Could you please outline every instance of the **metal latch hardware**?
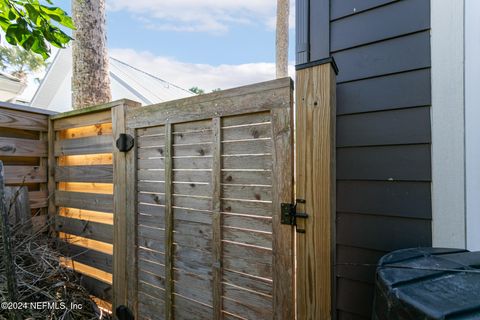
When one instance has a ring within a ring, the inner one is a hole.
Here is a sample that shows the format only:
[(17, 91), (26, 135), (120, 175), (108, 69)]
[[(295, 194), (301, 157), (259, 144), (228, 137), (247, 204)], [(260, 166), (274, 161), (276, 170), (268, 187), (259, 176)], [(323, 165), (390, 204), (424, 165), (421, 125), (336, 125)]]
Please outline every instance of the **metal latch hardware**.
[(306, 213), (298, 213), (297, 210), (297, 205), (298, 203), (305, 204), (306, 201), (303, 199), (296, 199), (295, 203), (282, 203), (281, 206), (281, 224), (286, 224), (290, 225), (295, 226), (296, 230), (296, 232), (301, 233), (305, 233), (305, 229), (298, 229), (297, 224), (297, 218), (301, 218), (304, 219), (308, 218), (308, 214)]
[(130, 135), (123, 133), (121, 133), (116, 141), (116, 145), (120, 152), (127, 152), (133, 148), (134, 144), (134, 138)]

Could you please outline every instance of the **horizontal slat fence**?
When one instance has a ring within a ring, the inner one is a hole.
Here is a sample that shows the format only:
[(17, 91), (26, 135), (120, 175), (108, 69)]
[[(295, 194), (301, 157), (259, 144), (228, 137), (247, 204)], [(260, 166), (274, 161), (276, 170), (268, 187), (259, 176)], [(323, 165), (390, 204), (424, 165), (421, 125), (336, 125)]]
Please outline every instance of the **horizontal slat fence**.
[[(116, 301), (133, 309), (137, 319), (294, 319), (293, 272), (293, 230), (291, 225), (280, 225), (281, 202), (291, 202), (293, 197), (293, 177), (292, 92), (290, 78), (263, 83), (127, 111), (125, 130), (136, 140), (136, 146), (127, 155), (126, 243), (126, 255), (124, 267), (128, 269), (127, 296), (124, 301)], [(116, 294), (126, 289), (117, 283)], [(116, 225), (116, 231), (123, 229)]]
[(59, 249), (64, 256), (62, 263), (80, 273), (82, 284), (108, 308), (111, 307), (112, 297), (113, 266), (112, 257), (114, 249), (113, 240), (114, 208), (113, 202), (114, 184), (113, 156), (115, 141), (113, 136), (112, 117), (113, 109), (136, 104), (125, 99), (104, 105), (59, 114), (51, 117), (50, 147), (50, 163), (53, 182), (50, 187), (56, 191), (49, 210), (56, 215), (55, 230), (59, 239)]
[(47, 172), (48, 162), (48, 130), (49, 116), (55, 113), (45, 110), (7, 103), (0, 103), (0, 160), (5, 164), (6, 185), (11, 186), (18, 186), (23, 185), (28, 186), (30, 206), (33, 216), (32, 220), (34, 227), (41, 227), (45, 225), (48, 202)]

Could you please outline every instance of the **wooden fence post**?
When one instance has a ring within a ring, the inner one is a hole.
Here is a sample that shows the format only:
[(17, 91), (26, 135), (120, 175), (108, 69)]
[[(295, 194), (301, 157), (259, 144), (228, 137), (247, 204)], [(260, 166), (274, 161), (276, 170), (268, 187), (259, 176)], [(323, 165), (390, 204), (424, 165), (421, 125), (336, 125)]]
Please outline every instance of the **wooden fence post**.
[(128, 296), (128, 281), (127, 276), (129, 263), (127, 257), (127, 227), (128, 215), (134, 213), (127, 210), (128, 205), (127, 182), (127, 175), (131, 173), (127, 171), (127, 152), (120, 151), (116, 146), (116, 142), (120, 135), (127, 132), (126, 121), (126, 112), (129, 107), (137, 107), (141, 104), (126, 100), (120, 105), (111, 108), (112, 116), (113, 150), (113, 169), (114, 199), (114, 218), (113, 261), (113, 305), (112, 307), (114, 314), (117, 307), (121, 305), (129, 305)]
[(333, 241), (334, 237), (335, 207), (335, 98), (336, 83), (334, 67), (330, 62), (297, 71), (296, 88), (296, 198), (305, 200), (304, 204), (300, 203), (297, 211), (308, 213), (308, 219), (301, 219), (298, 223), (298, 229), (305, 229), (305, 234), (297, 233), (297, 319), (332, 319), (333, 276), (332, 269), (335, 247)]

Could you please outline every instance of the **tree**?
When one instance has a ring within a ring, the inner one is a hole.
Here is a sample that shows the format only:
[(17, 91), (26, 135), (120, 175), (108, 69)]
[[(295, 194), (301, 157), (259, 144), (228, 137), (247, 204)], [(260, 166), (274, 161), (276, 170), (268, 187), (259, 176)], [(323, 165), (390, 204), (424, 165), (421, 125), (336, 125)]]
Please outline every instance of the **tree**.
[[(61, 8), (39, 4), (39, 0), (0, 0), (0, 26), (5, 33), (5, 37), (8, 43), (14, 46), (18, 45), (29, 51), (39, 54), (46, 60), (50, 55), (50, 47), (46, 44), (48, 43), (59, 48), (62, 48), (73, 39), (63, 31), (60, 27), (65, 27), (71, 29), (75, 29), (72, 20)], [(45, 0), (48, 4), (53, 5), (52, 0)]]
[(277, 10), (276, 33), (276, 77), (280, 78), (288, 76), (288, 62), (289, 30), (289, 0), (277, 0)]
[(105, 103), (111, 101), (110, 82), (108, 67), (108, 56), (106, 44), (106, 35), (105, 0), (72, 0), (72, 14), (76, 29), (73, 33), (74, 40), (72, 49), (73, 64), (72, 87), (72, 96), (73, 108), (77, 109), (97, 104)]
[(193, 87), (188, 90), (191, 91), (193, 93), (198, 95), (205, 94), (205, 90), (200, 88), (196, 86)]
[(26, 81), (27, 74), (30, 72), (35, 72), (41, 70), (47, 66), (47, 62), (41, 56), (17, 46), (10, 46), (8, 47), (0, 47), (0, 68), (2, 71), (6, 71), (23, 81)]

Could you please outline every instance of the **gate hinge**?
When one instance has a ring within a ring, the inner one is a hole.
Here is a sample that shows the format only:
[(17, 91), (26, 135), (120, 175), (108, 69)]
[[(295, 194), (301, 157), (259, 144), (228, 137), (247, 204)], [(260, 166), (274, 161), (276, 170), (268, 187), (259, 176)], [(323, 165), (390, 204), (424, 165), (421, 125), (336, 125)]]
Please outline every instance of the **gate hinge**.
[(116, 141), (116, 145), (120, 152), (127, 152), (133, 148), (134, 144), (134, 138), (130, 135), (123, 133), (121, 133)]
[(306, 201), (303, 199), (296, 199), (295, 203), (282, 203), (281, 206), (281, 224), (286, 224), (290, 225), (295, 226), (296, 230), (296, 232), (301, 233), (305, 233), (305, 229), (298, 229), (297, 226), (297, 218), (301, 218), (304, 219), (308, 218), (308, 214), (306, 213), (298, 213), (297, 210), (297, 204), (299, 203), (304, 204)]

